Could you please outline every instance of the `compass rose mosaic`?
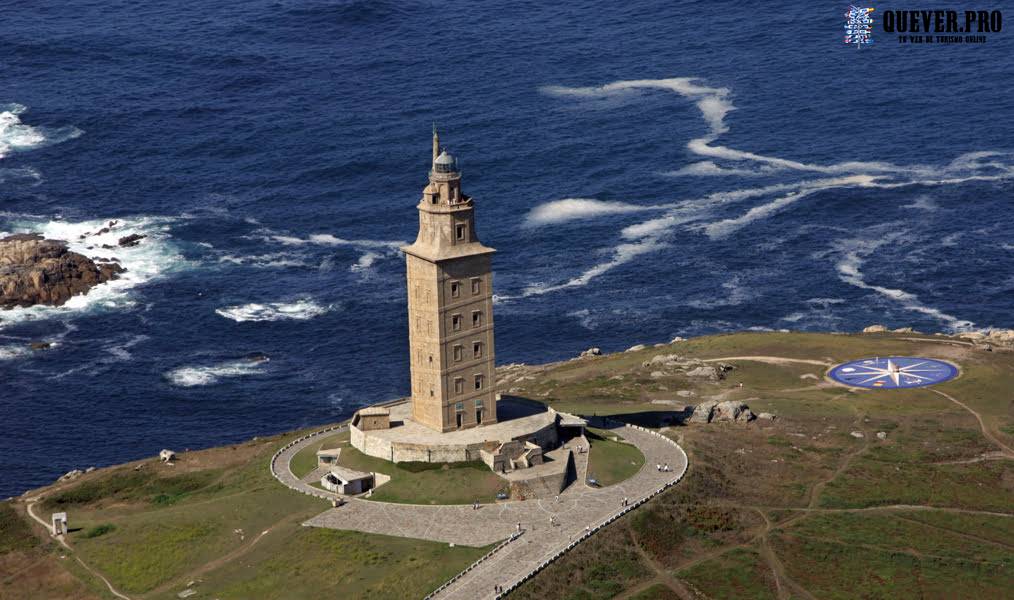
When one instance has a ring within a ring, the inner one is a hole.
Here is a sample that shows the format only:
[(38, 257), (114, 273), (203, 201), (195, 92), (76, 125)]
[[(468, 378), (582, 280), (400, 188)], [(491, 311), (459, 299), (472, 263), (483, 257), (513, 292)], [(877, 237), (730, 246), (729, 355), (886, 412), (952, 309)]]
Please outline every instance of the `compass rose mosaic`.
[(878, 357), (853, 361), (837, 365), (829, 371), (828, 375), (832, 380), (849, 386), (876, 389), (892, 389), (921, 387), (935, 384), (950, 380), (958, 375), (958, 369), (950, 363), (938, 360), (916, 357)]

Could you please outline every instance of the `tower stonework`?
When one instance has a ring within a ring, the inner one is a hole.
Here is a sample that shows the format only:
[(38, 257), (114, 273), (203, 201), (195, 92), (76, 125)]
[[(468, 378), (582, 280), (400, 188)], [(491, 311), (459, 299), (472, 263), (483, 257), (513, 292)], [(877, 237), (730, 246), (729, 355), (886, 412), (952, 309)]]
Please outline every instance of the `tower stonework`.
[(415, 243), (401, 248), (406, 256), (412, 403), (412, 420), (440, 432), (469, 428), (496, 422), (496, 412), (492, 299), (492, 256), (495, 250), (480, 244), (475, 232), (473, 200), (461, 192), (461, 175), (454, 158), (439, 148), (439, 139), (434, 129), (431, 171), (419, 205), (419, 231)]

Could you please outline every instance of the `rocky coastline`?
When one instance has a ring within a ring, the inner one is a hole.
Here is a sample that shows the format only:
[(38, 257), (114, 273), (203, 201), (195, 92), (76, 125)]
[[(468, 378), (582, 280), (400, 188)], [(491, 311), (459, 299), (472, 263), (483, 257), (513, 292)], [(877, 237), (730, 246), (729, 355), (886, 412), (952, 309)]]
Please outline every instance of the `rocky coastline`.
[(57, 306), (63, 305), (72, 297), (84, 294), (97, 285), (116, 279), (125, 269), (114, 259), (93, 259), (70, 250), (64, 241), (49, 239), (37, 234), (18, 233), (0, 239), (0, 310), (38, 305)]

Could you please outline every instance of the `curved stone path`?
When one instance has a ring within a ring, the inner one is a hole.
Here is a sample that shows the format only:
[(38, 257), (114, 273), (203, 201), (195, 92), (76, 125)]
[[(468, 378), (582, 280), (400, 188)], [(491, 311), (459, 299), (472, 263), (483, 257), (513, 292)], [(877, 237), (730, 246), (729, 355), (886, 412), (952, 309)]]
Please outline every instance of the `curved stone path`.
[[(602, 526), (680, 480), (687, 469), (686, 455), (674, 441), (657, 433), (637, 427), (611, 423), (607, 427), (638, 447), (645, 457), (645, 466), (632, 477), (618, 484), (602, 488), (588, 487), (581, 478), (556, 498), (485, 504), (476, 509), (469, 505), (418, 505), (387, 503), (348, 497), (346, 505), (327, 511), (307, 521), (303, 525), (398, 536), (471, 546), (484, 546), (500, 542), (516, 534), (520, 523), (522, 533), (436, 591), (431, 597), (467, 600), (496, 597), (494, 585), (510, 590)], [(336, 428), (301, 438), (278, 452), (272, 460), (272, 471), (282, 483), (301, 492), (325, 498), (333, 497), (302, 482), (289, 471), (289, 461), (298, 452)], [(670, 472), (658, 472), (656, 465), (667, 463), (670, 467)]]

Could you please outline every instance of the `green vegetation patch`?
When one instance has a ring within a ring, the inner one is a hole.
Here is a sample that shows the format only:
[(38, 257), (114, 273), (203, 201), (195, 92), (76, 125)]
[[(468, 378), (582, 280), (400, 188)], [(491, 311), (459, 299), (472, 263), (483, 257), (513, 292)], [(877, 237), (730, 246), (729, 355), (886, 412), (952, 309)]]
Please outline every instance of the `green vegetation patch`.
[(623, 481), (635, 475), (645, 463), (645, 459), (642, 453), (633, 445), (619, 440), (616, 435), (603, 430), (599, 430), (588, 428), (586, 435), (590, 443), (588, 469), (588, 476), (595, 479), (603, 486), (609, 486)]
[(296, 477), (301, 478), (314, 471), (317, 467), (317, 460), (316, 451), (323, 449), (345, 448), (348, 444), (350, 435), (348, 431), (344, 431), (337, 434), (329, 436), (325, 434), (318, 440), (302, 449), (293, 456), (289, 466), (291, 471)]
[(627, 525), (628, 519), (624, 518), (593, 536), (565, 555), (512, 594), (520, 600), (544, 600), (548, 598), (567, 600), (603, 600), (615, 597), (623, 591), (648, 580), (653, 574), (637, 551)]
[[(267, 537), (242, 559), (203, 576), (198, 588), (201, 596), (226, 600), (310, 598), (386, 599), (421, 598), (491, 549), (487, 548), (451, 547), (447, 544), (347, 531), (297, 527), (273, 537)], [(175, 594), (167, 594), (165, 598), (174, 598)]]
[(217, 554), (225, 550), (224, 544), (214, 544), (215, 539), (220, 541), (224, 524), (204, 519), (190, 520), (161, 523), (131, 523), (119, 526), (116, 531), (94, 539), (88, 539), (87, 535), (77, 538), (78, 547), (88, 562), (97, 567), (126, 592), (140, 593), (151, 589), (168, 579), (171, 574), (183, 572), (194, 565), (193, 554), (210, 547), (215, 549)]
[[(914, 511), (907, 513), (873, 514), (869, 512), (823, 514), (811, 516), (794, 523), (789, 530), (790, 535), (834, 541), (857, 547), (868, 547), (890, 551), (900, 550), (922, 556), (930, 556), (943, 560), (1000, 564), (1014, 560), (1014, 548), (997, 543), (979, 540), (952, 530), (946, 530), (909, 519), (906, 515), (919, 513)], [(1013, 519), (993, 516), (992, 521), (1008, 521)]]
[(88, 539), (99, 537), (116, 530), (116, 526), (112, 524), (106, 523), (92, 527), (81, 533), (81, 537)]
[(631, 597), (631, 600), (680, 600), (681, 597), (676, 592), (662, 584), (656, 584)]
[(28, 550), (39, 545), (39, 541), (33, 534), (28, 524), (18, 515), (9, 501), (2, 501), (0, 505), (0, 554), (13, 551)]
[(506, 489), (507, 482), (495, 474), (481, 461), (442, 464), (438, 463), (394, 463), (366, 455), (351, 447), (343, 449), (339, 461), (341, 465), (358, 471), (382, 473), (391, 476), (391, 481), (375, 489), (370, 499), (377, 501), (419, 504), (466, 504), (476, 501), (486, 502), (494, 500), (497, 493)]
[(997, 511), (1009, 511), (1012, 504), (1008, 481), (1014, 480), (1014, 464), (1010, 461), (990, 461), (977, 463), (940, 465), (890, 462), (864, 456), (856, 459), (842, 475), (826, 485), (820, 499), (820, 505), (829, 508), (859, 508), (890, 505), (923, 505)]
[(680, 572), (679, 576), (698, 589), (705, 590), (708, 598), (736, 600), (767, 599), (776, 597), (777, 589), (770, 568), (762, 559), (759, 553), (751, 548), (738, 548), (725, 553), (715, 558), (699, 563), (684, 571)]
[(925, 555), (903, 548), (900, 543), (895, 549), (873, 548), (840, 541), (779, 534), (772, 536), (772, 545), (784, 564), (789, 577), (817, 597), (832, 599), (873, 598), (896, 599), (973, 597), (979, 599), (1006, 598), (1014, 585), (1014, 576), (1009, 558), (1006, 563), (984, 562)]
[(47, 510), (55, 511), (75, 507), (95, 504), (101, 501), (130, 502), (146, 501), (161, 506), (168, 506), (199, 490), (204, 490), (223, 474), (223, 470), (208, 470), (169, 476), (162, 476), (149, 470), (145, 471), (121, 470), (99, 478), (87, 480), (67, 489), (55, 493), (45, 499), (43, 504)]

